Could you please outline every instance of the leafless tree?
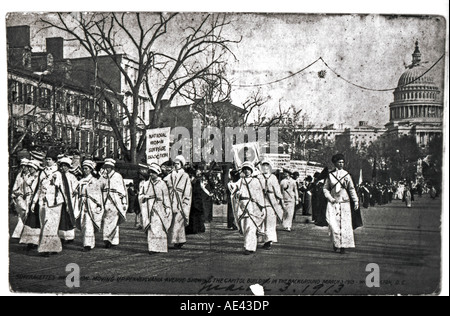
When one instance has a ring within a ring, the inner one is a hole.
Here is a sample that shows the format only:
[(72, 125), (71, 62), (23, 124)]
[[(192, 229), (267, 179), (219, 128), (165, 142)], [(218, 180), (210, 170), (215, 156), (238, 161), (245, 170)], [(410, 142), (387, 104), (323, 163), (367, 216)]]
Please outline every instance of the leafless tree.
[[(222, 14), (205, 14), (201, 16), (188, 16), (194, 18), (188, 20), (186, 15), (175, 13), (146, 14), (140, 13), (86, 13), (67, 14), (57, 13), (55, 18), (41, 18), (44, 28), (55, 28), (66, 33), (70, 40), (76, 40), (87, 52), (96, 66), (100, 57), (107, 56), (111, 59), (112, 65), (119, 70), (126, 84), (126, 91), (132, 98), (132, 106), (127, 106), (122, 96), (123, 91), (109, 90), (116, 95), (112, 99), (123, 108), (130, 134), (130, 148), (128, 149), (123, 141), (119, 141), (119, 145), (132, 163), (137, 162), (138, 148), (142, 148), (145, 140), (145, 129), (159, 127), (161, 116), (165, 108), (170, 107), (176, 97), (190, 97), (202, 84), (214, 81), (225, 81), (220, 70), (226, 63), (229, 56), (234, 56), (231, 50), (231, 45), (241, 40), (228, 39), (222, 35), (223, 29), (230, 26), (231, 22)], [(154, 110), (149, 124), (139, 126), (144, 120), (140, 117), (139, 104), (143, 96), (150, 102)], [(124, 51), (136, 70), (135, 76), (130, 75), (127, 68), (117, 56), (123, 55)], [(112, 127), (118, 139), (122, 139), (122, 135), (118, 133), (118, 129)]]

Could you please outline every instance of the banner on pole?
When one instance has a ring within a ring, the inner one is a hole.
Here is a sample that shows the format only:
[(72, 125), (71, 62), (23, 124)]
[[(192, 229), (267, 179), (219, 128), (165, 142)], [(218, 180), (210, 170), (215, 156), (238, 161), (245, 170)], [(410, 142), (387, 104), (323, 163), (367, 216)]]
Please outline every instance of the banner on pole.
[(282, 170), (284, 168), (289, 168), (291, 156), (288, 154), (263, 154), (261, 159), (266, 159), (271, 161), (273, 165), (273, 168), (276, 169)]
[(259, 144), (256, 142), (252, 142), (250, 143), (246, 143), (235, 145), (232, 146), (233, 155), (234, 159), (235, 167), (236, 169), (240, 169), (243, 163), (247, 161), (251, 162), (256, 166), (260, 160), (259, 148)]
[(147, 164), (156, 163), (159, 165), (169, 160), (170, 156), (170, 127), (163, 128), (153, 129), (147, 130), (146, 139), (146, 156)]

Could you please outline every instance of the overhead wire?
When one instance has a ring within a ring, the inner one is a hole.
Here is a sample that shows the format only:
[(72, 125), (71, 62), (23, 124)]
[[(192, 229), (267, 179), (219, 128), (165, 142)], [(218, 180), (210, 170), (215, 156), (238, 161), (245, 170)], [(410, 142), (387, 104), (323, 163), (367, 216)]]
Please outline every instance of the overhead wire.
[(264, 83), (255, 84), (233, 85), (239, 87), (259, 87), (269, 85), (283, 81), (295, 76), (301, 73), (315, 64), (320, 61), (333, 73), (340, 79), (348, 83), (349, 84), (361, 89), (371, 91), (383, 92), (395, 90), (395, 89), (409, 85), (419, 80), (435, 67), (444, 57), (445, 55), (444, 53), (434, 64), (423, 73), (419, 76), (415, 78), (411, 81), (407, 83), (393, 88), (389, 88), (379, 89), (366, 87), (355, 83), (344, 77), (331, 67), (328, 64), (322, 57), (317, 58), (317, 59), (305, 67), (285, 77), (272, 81)]

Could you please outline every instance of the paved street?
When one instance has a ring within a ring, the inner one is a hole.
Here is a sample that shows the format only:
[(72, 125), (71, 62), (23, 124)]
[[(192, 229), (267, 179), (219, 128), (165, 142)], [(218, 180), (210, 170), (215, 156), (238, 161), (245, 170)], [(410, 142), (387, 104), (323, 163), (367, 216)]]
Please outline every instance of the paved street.
[[(225, 207), (217, 206), (214, 210), (214, 220), (204, 234), (188, 235), (188, 242), (182, 250), (171, 250), (166, 254), (148, 255), (144, 233), (134, 229), (134, 215), (129, 215), (128, 222), (121, 227), (121, 244), (113, 249), (103, 249), (99, 234), (97, 240), (99, 248), (84, 254), (79, 236), (58, 255), (47, 258), (40, 257), (35, 251), (27, 255), (23, 245), (19, 245), (17, 240), (10, 240), (10, 282), (12, 290), (22, 292), (107, 293), (182, 294), (251, 294), (248, 286), (257, 283), (263, 285), (266, 295), (381, 294), (429, 294), (437, 291), (440, 280), (440, 253), (441, 249), (440, 228), (440, 201), (424, 197), (414, 202), (412, 209), (408, 209), (398, 200), (391, 204), (363, 210), (364, 227), (355, 232), (357, 248), (343, 255), (332, 252), (327, 229), (306, 223), (307, 218), (298, 216), (291, 233), (279, 231), (279, 241), (270, 251), (259, 249), (254, 255), (246, 256), (242, 253), (243, 240), (239, 233), (226, 229)], [(70, 263), (79, 264), (81, 277), (80, 288), (70, 288), (66, 286), (66, 266)], [(370, 263), (377, 263), (380, 269), (381, 283), (379, 288), (366, 286), (366, 266)], [(10, 216), (10, 233), (14, 228), (17, 218)]]

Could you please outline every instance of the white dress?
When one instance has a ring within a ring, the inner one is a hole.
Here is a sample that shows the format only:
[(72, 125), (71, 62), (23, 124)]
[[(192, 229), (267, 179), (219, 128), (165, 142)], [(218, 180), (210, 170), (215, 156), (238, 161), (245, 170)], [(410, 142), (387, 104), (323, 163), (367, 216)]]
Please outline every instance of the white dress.
[(119, 173), (113, 171), (109, 174), (103, 175), (100, 179), (100, 184), (103, 200), (103, 207), (104, 213), (102, 225), (103, 239), (104, 241), (108, 241), (113, 245), (119, 245), (119, 225), (126, 221), (126, 213), (128, 206), (128, 196), (126, 187), (122, 177)]
[[(326, 219), (328, 223), (330, 235), (335, 248), (354, 248), (355, 246), (351, 214), (350, 197), (355, 203), (359, 203), (356, 191), (350, 175), (346, 170), (336, 170), (331, 172), (325, 183), (323, 190), (328, 202), (326, 213)], [(335, 199), (334, 203), (330, 202)], [(350, 195), (347, 193), (347, 189)]]
[(171, 199), (173, 214), (173, 219), (171, 228), (169, 230), (169, 244), (182, 244), (186, 242), (185, 227), (189, 224), (189, 220), (192, 198), (192, 190), (191, 181), (187, 173), (183, 169), (178, 171), (173, 171), (167, 176), (164, 179), (168, 187), (169, 193)]
[(147, 235), (148, 249), (149, 252), (168, 252), (168, 233), (171, 226), (173, 214), (172, 213), (171, 203), (167, 186), (165, 182), (159, 178), (155, 181), (148, 180), (141, 183), (138, 198), (141, 210), (143, 227)]

